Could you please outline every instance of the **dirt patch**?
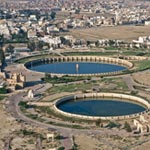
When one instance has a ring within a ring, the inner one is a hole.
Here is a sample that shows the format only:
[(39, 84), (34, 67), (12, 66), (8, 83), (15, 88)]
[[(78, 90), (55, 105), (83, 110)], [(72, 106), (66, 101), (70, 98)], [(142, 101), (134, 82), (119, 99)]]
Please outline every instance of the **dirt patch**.
[(88, 40), (106, 39), (119, 39), (127, 41), (131, 41), (136, 39), (140, 36), (149, 36), (150, 34), (150, 26), (114, 26), (116, 27), (112, 26), (114, 27), (99, 27), (95, 28), (81, 29), (71, 30), (70, 34), (71, 34), (76, 38), (82, 38)]
[(0, 138), (0, 149), (3, 149), (5, 139), (10, 136), (12, 132), (20, 128), (20, 125), (16, 122), (14, 118), (13, 118), (8, 114), (6, 113), (4, 109), (4, 106), (1, 102), (0, 107), (0, 123), (1, 121), (0, 126), (0, 135), (1, 133)]
[(97, 146), (98, 142), (95, 138), (94, 140), (93, 138), (86, 135), (81, 135), (83, 134), (75, 136), (75, 144), (76, 142), (78, 146), (78, 150), (92, 150), (98, 148)]
[(126, 149), (135, 150), (148, 150), (150, 145), (149, 140), (149, 136), (134, 136), (136, 137), (129, 136), (125, 135), (127, 134), (119, 135), (113, 135), (101, 134), (94, 136), (96, 135), (86, 135), (83, 134), (75, 136), (75, 141), (78, 146), (78, 150), (96, 150), (113, 150), (111, 149), (120, 150)]
[(139, 83), (141, 84), (150, 86), (150, 71), (145, 71), (143, 72), (135, 73), (132, 75), (134, 80)]

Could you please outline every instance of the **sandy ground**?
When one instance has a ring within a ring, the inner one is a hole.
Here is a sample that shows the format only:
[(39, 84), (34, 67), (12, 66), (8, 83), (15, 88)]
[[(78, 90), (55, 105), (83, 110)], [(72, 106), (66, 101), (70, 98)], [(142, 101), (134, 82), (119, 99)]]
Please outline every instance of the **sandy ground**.
[(47, 149), (54, 145), (55, 147), (55, 145), (59, 147), (60, 145), (58, 140), (54, 140), (56, 141), (54, 143), (50, 142), (47, 142), (46, 137), (47, 130), (44, 130), (40, 128), (35, 128), (29, 125), (21, 123), (16, 122), (14, 118), (13, 118), (8, 114), (4, 110), (2, 102), (0, 102), (0, 122), (1, 120), (0, 127), (0, 150), (3, 150), (6, 139), (12, 137), (11, 144), (11, 146), (12, 150), (35, 150), (36, 148), (35, 144), (36, 142), (37, 136), (30, 134), (32, 135), (24, 135), (22, 134), (22, 130), (24, 129), (27, 131), (33, 131), (41, 135), (46, 139), (42, 140), (42, 145)]
[(133, 79), (139, 83), (141, 83), (141, 84), (150, 86), (150, 70), (148, 70), (144, 72), (135, 73), (132, 75)]
[(1, 121), (0, 126), (0, 135), (1, 133), (0, 138), (0, 149), (2, 150), (4, 145), (4, 139), (5, 139), (10, 136), (13, 131), (15, 131), (15, 130), (20, 128), (20, 125), (16, 122), (14, 118), (13, 118), (8, 114), (6, 113), (3, 107), (3, 105), (4, 104), (0, 103), (0, 123)]
[(70, 34), (77, 38), (82, 38), (88, 40), (106, 39), (118, 39), (128, 41), (136, 40), (139, 36), (149, 36), (150, 34), (150, 26), (115, 26), (113, 27), (101, 27), (93, 28), (83, 29), (79, 29), (71, 30)]
[(134, 137), (127, 136), (127, 137), (115, 135), (102, 135), (92, 136), (80, 134), (75, 136), (75, 143), (77, 144), (78, 148), (78, 150), (112, 150), (149, 150), (150, 142), (150, 137), (148, 136), (144, 136), (138, 137), (140, 136)]
[(29, 149), (30, 146), (30, 150), (34, 150), (35, 148), (34, 143), (30, 145), (28, 141), (32, 139), (27, 137), (22, 137), (18, 136), (15, 134), (13, 133), (18, 132), (19, 132), (20, 128), (21, 130), (21, 125), (16, 122), (14, 118), (13, 118), (7, 113), (5, 111), (3, 107), (3, 105), (4, 104), (0, 103), (0, 123), (1, 121), (0, 126), (0, 150), (3, 150), (4, 148), (4, 146), (5, 140), (9, 138), (9, 137), (13, 137), (12, 142), (11, 140), (11, 145), (12, 149), (17, 149), (22, 150)]
[(75, 136), (75, 143), (77, 143), (78, 147), (78, 149), (82, 150), (86, 150), (84, 149), (88, 150), (92, 150), (98, 148), (96, 145), (98, 144), (98, 141), (95, 139), (90, 138), (92, 137), (86, 136), (82, 134), (83, 135), (79, 135)]
[[(78, 146), (78, 150), (125, 150), (149, 150), (150, 144), (150, 134), (149, 136), (129, 137), (124, 133), (123, 135), (112, 135), (112, 136), (105, 134), (107, 135), (89, 135), (83, 134), (75, 135), (75, 142)], [(4, 138), (5, 139), (11, 135), (15, 130), (20, 130), (21, 126), (8, 114), (4, 110), (2, 102), (1, 101), (0, 108), (0, 122), (1, 120), (0, 129), (0, 134), (1, 132), (0, 141), (0, 150), (3, 149), (4, 142)], [(32, 138), (26, 137), (28, 138), (20, 137), (14, 137), (13, 141), (12, 139), (12, 143), (13, 149), (14, 149), (18, 148), (19, 150), (24, 149), (31, 149), (29, 150), (35, 149), (34, 143), (30, 143), (30, 142)], [(147, 84), (145, 85), (150, 85), (150, 71), (145, 71), (147, 72), (142, 72), (133, 74), (133, 78), (140, 83)], [(53, 98), (57, 98), (61, 96), (65, 93), (61, 93), (59, 94), (54, 96)], [(114, 133), (117, 133), (116, 130), (110, 130)], [(16, 70), (21, 68), (21, 66), (17, 66)], [(45, 97), (50, 99), (53, 97)], [(15, 70), (15, 65), (14, 67), (14, 72)], [(43, 99), (43, 101), (45, 100), (47, 99)], [(25, 69), (21, 70), (24, 71), (24, 70)]]

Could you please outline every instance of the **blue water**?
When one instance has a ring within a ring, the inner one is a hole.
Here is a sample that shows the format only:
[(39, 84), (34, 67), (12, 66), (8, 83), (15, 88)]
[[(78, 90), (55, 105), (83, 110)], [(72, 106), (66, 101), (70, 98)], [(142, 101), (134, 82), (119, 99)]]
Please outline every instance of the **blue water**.
[[(52, 73), (63, 74), (88, 74), (105, 73), (117, 71), (120, 71), (126, 69), (126, 67), (121, 66), (113, 64), (98, 63), (92, 62), (62, 62), (60, 63), (54, 63), (46, 64), (32, 65), (29, 69), (40, 72)], [(76, 64), (80, 65), (79, 66), (78, 71), (76, 68)]]
[(116, 116), (127, 115), (141, 112), (145, 110), (145, 108), (137, 104), (132, 103), (123, 101), (107, 100), (92, 100), (88, 99), (90, 100), (79, 100), (73, 101), (73, 100), (61, 103), (61, 104), (57, 106), (60, 110), (74, 114), (86, 115), (91, 116)]

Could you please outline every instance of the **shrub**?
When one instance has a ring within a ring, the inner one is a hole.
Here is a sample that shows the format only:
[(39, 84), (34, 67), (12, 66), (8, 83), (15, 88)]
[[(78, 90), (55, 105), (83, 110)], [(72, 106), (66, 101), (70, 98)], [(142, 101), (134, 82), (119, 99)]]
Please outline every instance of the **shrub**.
[(127, 122), (125, 122), (124, 125), (124, 130), (125, 128), (127, 132), (132, 132), (132, 130), (130, 124)]
[(121, 125), (115, 122), (109, 121), (109, 122), (106, 127), (110, 128), (110, 129), (115, 127), (119, 128)]
[(138, 94), (138, 91), (130, 91), (132, 92), (129, 94), (134, 95)]
[(96, 120), (95, 124), (97, 125), (95, 126), (99, 126), (101, 124), (102, 120), (101, 119), (97, 119), (99, 120)]

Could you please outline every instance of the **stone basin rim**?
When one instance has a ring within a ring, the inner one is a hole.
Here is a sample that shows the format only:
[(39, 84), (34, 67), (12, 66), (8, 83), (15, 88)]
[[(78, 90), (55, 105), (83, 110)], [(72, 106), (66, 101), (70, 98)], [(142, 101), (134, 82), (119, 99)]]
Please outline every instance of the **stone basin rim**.
[[(24, 65), (26, 68), (27, 69), (31, 72), (36, 72), (42, 74), (44, 74), (44, 72), (33, 71), (27, 68), (29, 66), (32, 64), (37, 63), (48, 62), (53, 63), (58, 62), (62, 63), (60, 62), (76, 62), (74, 61), (81, 62), (92, 62), (113, 64), (123, 66), (127, 68), (127, 69), (131, 69), (133, 66), (134, 65), (130, 62), (129, 61), (117, 58), (106, 57), (98, 56), (66, 56), (64, 57), (56, 57), (48, 58), (38, 59), (26, 62)], [(106, 72), (102, 73), (93, 73), (89, 74), (91, 73), (85, 74), (73, 74), (57, 73), (47, 73), (50, 74), (52, 76), (56, 76), (60, 77), (65, 75), (74, 76), (95, 76), (93, 75), (97, 76), (102, 75), (102, 76), (109, 75), (114, 75), (119, 74), (123, 72), (123, 70), (119, 70), (119, 71)]]
[[(125, 94), (113, 93), (87, 93), (83, 94), (77, 94), (64, 97), (56, 100), (54, 103), (53, 107), (56, 112), (68, 117), (73, 117), (81, 119), (94, 120), (100, 119), (105, 120), (121, 120), (126, 119), (139, 117), (139, 116), (148, 112), (149, 112), (150, 108), (150, 103), (144, 99), (140, 97), (133, 96)], [(66, 112), (61, 110), (57, 107), (60, 103), (71, 100), (76, 99), (82, 99), (85, 98), (119, 98), (120, 101), (127, 101), (127, 100), (131, 102), (132, 103), (138, 103), (140, 106), (140, 104), (146, 108), (146, 110), (145, 111), (133, 114), (121, 116), (108, 116), (104, 117), (100, 116), (92, 116), (80, 115)]]

